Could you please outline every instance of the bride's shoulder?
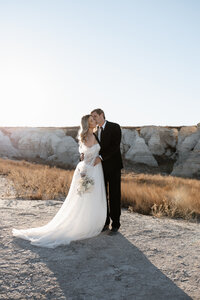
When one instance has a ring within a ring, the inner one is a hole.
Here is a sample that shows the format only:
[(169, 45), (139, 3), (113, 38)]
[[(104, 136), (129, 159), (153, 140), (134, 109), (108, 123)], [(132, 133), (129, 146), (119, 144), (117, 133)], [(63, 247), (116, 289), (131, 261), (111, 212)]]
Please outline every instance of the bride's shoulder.
[(79, 142), (78, 146), (79, 144), (79, 150), (82, 150), (84, 147), (84, 143), (80, 141)]
[(84, 147), (85, 146), (84, 142), (80, 141), (79, 142), (79, 147)]

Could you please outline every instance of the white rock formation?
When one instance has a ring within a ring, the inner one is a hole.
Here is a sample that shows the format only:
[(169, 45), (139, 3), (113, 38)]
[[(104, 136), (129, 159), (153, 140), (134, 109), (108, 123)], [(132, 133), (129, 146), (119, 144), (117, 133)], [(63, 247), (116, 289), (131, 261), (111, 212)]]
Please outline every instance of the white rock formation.
[(179, 134), (178, 141), (177, 150), (178, 158), (171, 175), (190, 177), (200, 177), (200, 127), (182, 127)]
[(185, 138), (197, 132), (198, 128), (199, 127), (193, 126), (183, 126), (180, 130), (178, 134), (178, 143), (177, 147), (179, 147), (179, 145), (183, 142)]
[(190, 178), (196, 177), (200, 178), (200, 143), (198, 143), (194, 151), (191, 152), (186, 160), (181, 165), (181, 163), (175, 166), (171, 174), (171, 175), (185, 177), (192, 177)]
[[(63, 130), (59, 129), (31, 128), (21, 128), (18, 130), (16, 129), (11, 132), (10, 137), (6, 136), (7, 140), (4, 144), (5, 151), (0, 153), (1, 157), (2, 156), (7, 154), (8, 157), (11, 157), (10, 153), (11, 149), (15, 149), (19, 155), (25, 159), (33, 159), (40, 158), (46, 161), (53, 161), (61, 163), (66, 166), (73, 167), (77, 164), (79, 157), (78, 149), (78, 145), (74, 139), (70, 136), (66, 136)], [(15, 145), (15, 148), (12, 146)]]
[(195, 127), (182, 127), (179, 133), (178, 138), (177, 151), (178, 155), (178, 159), (177, 163), (181, 163), (186, 160), (189, 156), (191, 151), (192, 151), (199, 140), (200, 134), (200, 128), (198, 129)]
[(138, 137), (138, 132), (136, 130), (122, 129), (122, 133), (121, 144), (120, 146), (122, 154), (126, 153), (133, 144), (136, 137)]
[(170, 148), (175, 148), (176, 146), (177, 141), (178, 131), (177, 129), (170, 129), (158, 126), (145, 126), (147, 127), (142, 127), (140, 131), (140, 136), (144, 139), (150, 150), (152, 154), (157, 155), (161, 155), (165, 154), (170, 157), (171, 153)]
[(3, 157), (17, 157), (19, 156), (19, 152), (18, 150), (14, 148), (8, 136), (6, 136), (0, 129), (0, 156)]
[[(139, 163), (154, 167), (159, 167), (157, 161), (166, 163), (169, 158), (172, 165), (171, 158), (176, 159), (171, 175), (194, 177), (200, 177), (200, 123), (196, 126), (185, 126), (179, 129), (156, 126), (145, 126), (138, 129), (122, 129), (121, 151), (124, 158), (133, 163)], [(62, 166), (71, 167), (75, 167), (79, 160), (78, 144), (72, 136), (66, 135), (67, 129), (41, 128), (2, 128), (0, 131), (0, 157), (5, 157), (12, 158), (17, 157), (34, 160), (41, 159), (45, 162), (51, 162)], [(77, 133), (73, 130), (73, 137)], [(159, 160), (159, 155), (162, 160)]]
[(48, 158), (49, 161), (52, 161), (69, 166), (75, 167), (79, 160), (80, 155), (79, 154), (78, 149), (78, 145), (75, 141), (71, 136), (65, 136), (64, 138), (60, 139), (60, 141), (56, 143), (56, 146), (54, 143), (55, 150), (54, 152), (55, 154), (49, 157)]
[(122, 132), (122, 140), (121, 147), (123, 151), (122, 153), (125, 155), (125, 159), (132, 161), (134, 163), (140, 163), (145, 164), (149, 166), (157, 167), (158, 166), (157, 162), (150, 151), (149, 150), (143, 138), (139, 137), (138, 133), (136, 130), (132, 131), (128, 129), (123, 129)]

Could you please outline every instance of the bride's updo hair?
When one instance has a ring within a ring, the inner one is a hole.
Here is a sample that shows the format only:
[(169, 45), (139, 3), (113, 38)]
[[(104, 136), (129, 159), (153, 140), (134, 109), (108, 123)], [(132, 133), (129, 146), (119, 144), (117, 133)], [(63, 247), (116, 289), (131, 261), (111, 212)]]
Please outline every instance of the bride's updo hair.
[(78, 134), (78, 140), (80, 144), (80, 142), (83, 143), (86, 141), (86, 137), (89, 127), (88, 121), (90, 116), (91, 116), (89, 113), (88, 115), (84, 115), (81, 119), (81, 123), (80, 128)]

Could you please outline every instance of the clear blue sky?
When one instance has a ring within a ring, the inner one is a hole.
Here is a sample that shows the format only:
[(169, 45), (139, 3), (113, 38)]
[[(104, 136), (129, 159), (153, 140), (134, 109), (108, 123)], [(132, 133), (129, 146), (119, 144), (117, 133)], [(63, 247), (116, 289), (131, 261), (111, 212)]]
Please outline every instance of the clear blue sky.
[(0, 126), (72, 126), (79, 125), (81, 116), (88, 113), (94, 108), (101, 107), (105, 111), (107, 119), (118, 123), (123, 126), (158, 125), (194, 125), (200, 121), (200, 1), (196, 0), (67, 0), (0, 0), (0, 91), (1, 111)]

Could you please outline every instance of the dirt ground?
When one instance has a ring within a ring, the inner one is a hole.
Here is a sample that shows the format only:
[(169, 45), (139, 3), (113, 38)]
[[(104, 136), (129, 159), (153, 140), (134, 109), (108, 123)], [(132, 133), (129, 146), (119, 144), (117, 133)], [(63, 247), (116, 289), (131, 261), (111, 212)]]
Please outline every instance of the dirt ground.
[(133, 213), (123, 209), (121, 219), (121, 227), (118, 234), (111, 236), (105, 231), (95, 238), (74, 242), (67, 246), (60, 246), (54, 249), (40, 248), (32, 245), (27, 241), (13, 237), (11, 233), (12, 228), (25, 228), (36, 227), (47, 223), (55, 214), (61, 205), (60, 201), (23, 200), (7, 199), (0, 199), (0, 299), (70, 299), (74, 300), (113, 299), (127, 300), (142, 299), (154, 300), (159, 299), (182, 299), (200, 299), (200, 224), (181, 220), (163, 219)]

